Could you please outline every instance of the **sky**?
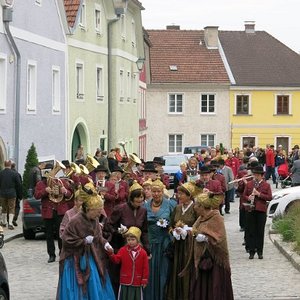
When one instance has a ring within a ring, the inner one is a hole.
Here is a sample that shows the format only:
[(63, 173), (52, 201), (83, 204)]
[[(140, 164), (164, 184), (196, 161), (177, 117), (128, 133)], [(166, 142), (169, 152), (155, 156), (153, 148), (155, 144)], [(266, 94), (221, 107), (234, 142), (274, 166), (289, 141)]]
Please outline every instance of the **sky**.
[(300, 53), (300, 0), (210, 0), (206, 1), (200, 0), (139, 0), (145, 9), (142, 13), (143, 26), (147, 29), (165, 29), (167, 25), (180, 25), (180, 29), (196, 29), (200, 30), (207, 26), (219, 26), (219, 30), (244, 30), (244, 21), (255, 21), (255, 29), (266, 31), (280, 41), (298, 53)]

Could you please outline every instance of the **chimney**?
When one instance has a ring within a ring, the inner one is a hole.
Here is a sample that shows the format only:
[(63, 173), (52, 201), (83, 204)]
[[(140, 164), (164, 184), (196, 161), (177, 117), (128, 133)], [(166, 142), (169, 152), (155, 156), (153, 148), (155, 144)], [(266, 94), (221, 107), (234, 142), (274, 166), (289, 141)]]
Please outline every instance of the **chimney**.
[(255, 33), (255, 21), (246, 21), (244, 22), (245, 26), (245, 32), (248, 33), (252, 34)]
[(180, 25), (176, 25), (172, 24), (173, 25), (167, 25), (166, 28), (168, 30), (180, 30)]
[(204, 40), (207, 48), (210, 49), (218, 49), (218, 26), (207, 26), (205, 27), (204, 28)]

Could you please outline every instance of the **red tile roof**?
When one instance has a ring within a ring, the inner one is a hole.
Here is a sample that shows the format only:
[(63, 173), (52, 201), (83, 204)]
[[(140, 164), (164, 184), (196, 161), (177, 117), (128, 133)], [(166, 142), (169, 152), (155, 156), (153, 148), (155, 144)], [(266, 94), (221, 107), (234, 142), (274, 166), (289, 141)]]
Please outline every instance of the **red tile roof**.
[[(220, 55), (218, 49), (207, 49), (204, 42), (204, 30), (179, 30), (169, 29), (167, 30), (147, 30), (152, 47), (150, 47), (150, 57), (151, 83), (222, 83), (229, 84), (229, 79)], [(171, 65), (177, 66), (177, 71), (171, 71), (170, 68)]]
[(69, 27), (73, 28), (73, 27), (75, 23), (78, 11), (80, 7), (80, 0), (64, 0), (64, 4), (66, 13), (67, 20)]

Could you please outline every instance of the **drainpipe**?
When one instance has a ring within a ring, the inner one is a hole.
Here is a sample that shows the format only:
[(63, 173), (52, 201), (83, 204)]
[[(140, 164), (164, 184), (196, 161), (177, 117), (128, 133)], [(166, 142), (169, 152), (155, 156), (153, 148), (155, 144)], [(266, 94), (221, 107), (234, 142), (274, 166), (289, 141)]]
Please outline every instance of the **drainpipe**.
[(15, 120), (15, 145), (14, 150), (15, 162), (17, 166), (18, 168), (19, 166), (18, 164), (19, 160), (19, 152), (20, 118), (20, 89), (21, 67), (21, 58), (20, 53), (13, 37), (10, 30), (9, 24), (12, 20), (12, 8), (8, 7), (3, 7), (3, 21), (5, 30), (9, 41), (11, 45), (16, 56), (17, 61), (16, 70), (16, 87)]
[(108, 53), (107, 60), (108, 58), (107, 64), (108, 86), (108, 116), (107, 129), (108, 151), (113, 148), (112, 140), (113, 136), (112, 120), (113, 116), (113, 102), (111, 89), (112, 85), (112, 79), (113, 81), (112, 74), (112, 49), (111, 40), (112, 24), (119, 20), (120, 19), (120, 15), (119, 14), (117, 18), (110, 19), (108, 22), (107, 37)]

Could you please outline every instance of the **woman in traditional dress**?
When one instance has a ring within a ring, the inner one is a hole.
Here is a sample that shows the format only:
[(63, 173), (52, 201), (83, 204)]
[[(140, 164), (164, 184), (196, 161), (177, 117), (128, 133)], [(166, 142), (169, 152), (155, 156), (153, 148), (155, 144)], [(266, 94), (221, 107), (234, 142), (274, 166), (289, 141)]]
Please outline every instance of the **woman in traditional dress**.
[(194, 224), (192, 230), (193, 235), (189, 233), (189, 238), (193, 240), (193, 246), (190, 251), (189, 262), (186, 267), (180, 275), (184, 276), (192, 266), (190, 289), (190, 300), (229, 300), (233, 299), (233, 293), (231, 279), (231, 274), (226, 234), (223, 217), (220, 214), (218, 208), (222, 200), (221, 195), (212, 195), (208, 193), (202, 193), (195, 198), (195, 209), (199, 216), (197, 220)]
[(168, 293), (167, 300), (189, 300), (189, 294), (190, 274), (188, 271), (183, 278), (178, 276), (188, 262), (188, 257), (186, 254), (191, 247), (190, 240), (186, 238), (187, 231), (183, 231), (183, 230), (191, 229), (197, 218), (194, 208), (193, 197), (197, 188), (193, 182), (187, 182), (178, 187), (177, 194), (179, 205), (174, 210), (171, 216), (171, 223), (170, 221), (171, 230), (170, 231), (174, 237), (174, 259), (172, 262), (172, 267), (170, 279), (168, 287)]
[(170, 218), (173, 210), (176, 205), (175, 201), (164, 198), (164, 184), (158, 179), (152, 182), (152, 200), (145, 203), (145, 208), (147, 209), (148, 229), (148, 233), (150, 245), (150, 250), (152, 257), (150, 261), (150, 273), (148, 286), (146, 287), (144, 297), (148, 300), (166, 300), (166, 284), (168, 279), (169, 273), (170, 260), (166, 255), (166, 251), (170, 245), (171, 239), (168, 231), (169, 227)]
[(59, 282), (57, 294), (57, 299), (62, 300), (72, 300), (76, 299), (86, 300), (90, 299), (97, 300), (114, 300), (115, 298), (108, 274), (104, 262), (106, 254), (105, 251), (112, 248), (102, 235), (102, 230), (99, 222), (99, 218), (103, 204), (103, 200), (97, 193), (92, 183), (88, 183), (81, 189), (80, 196), (84, 201), (82, 205), (82, 210), (69, 221), (62, 235), (63, 246), (60, 258), (60, 267)]

